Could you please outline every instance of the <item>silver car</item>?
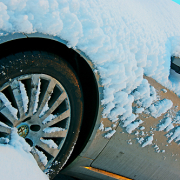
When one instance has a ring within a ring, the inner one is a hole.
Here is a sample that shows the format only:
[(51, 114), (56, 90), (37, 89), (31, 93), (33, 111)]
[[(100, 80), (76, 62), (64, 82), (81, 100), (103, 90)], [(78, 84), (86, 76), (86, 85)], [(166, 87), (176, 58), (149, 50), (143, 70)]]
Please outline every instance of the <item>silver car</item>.
[[(178, 95), (156, 81), (155, 77), (147, 73), (139, 78), (150, 88), (149, 96), (153, 99), (149, 106), (143, 106), (138, 99), (132, 99), (131, 106), (132, 119), (128, 119), (130, 115), (123, 119), (123, 113), (117, 113), (116, 119), (112, 119), (105, 113), (105, 109), (107, 110), (108, 103), (103, 103), (107, 95), (106, 83), (101, 68), (108, 50), (108, 45), (99, 45), (101, 38), (86, 47), (80, 46), (71, 46), (68, 40), (68, 27), (66, 33), (66, 25), (64, 34), (54, 34), (48, 29), (52, 23), (48, 21), (44, 31), (38, 30), (30, 32), (25, 30), (12, 30), (0, 28), (0, 117), (0, 133), (1, 137), (0, 142), (6, 144), (5, 138), (11, 138), (11, 132), (14, 126), (19, 136), (23, 137), (32, 148), (31, 152), (41, 169), (52, 179), (60, 172), (66, 175), (85, 180), (98, 179), (108, 180), (111, 179), (135, 179), (139, 180), (152, 179), (171, 179), (175, 180), (180, 178), (179, 144), (180, 139), (178, 114), (180, 110), (180, 101)], [(169, 68), (178, 76), (180, 64), (180, 60), (178, 56), (173, 56), (169, 55)], [(108, 17), (102, 26), (110, 33), (109, 38), (119, 30), (111, 26), (108, 30), (110, 24)], [(132, 41), (127, 40), (131, 46), (130, 51), (140, 57), (136, 48), (137, 42), (131, 35)], [(96, 53), (92, 46), (102, 49), (101, 66), (94, 55)], [(92, 23), (84, 22), (81, 18), (80, 19), (82, 27), (95, 28)], [(140, 83), (128, 94), (135, 97), (135, 91), (142, 93), (138, 88), (140, 87)], [(72, 1), (73, 6), (72, 13), (76, 14), (81, 13), (83, 17), (83, 11), (76, 11), (76, 5)], [(91, 35), (100, 33), (95, 31), (89, 32), (83, 36), (91, 39)], [(89, 7), (95, 15), (98, 12), (92, 8), (98, 7), (92, 2)], [(152, 53), (148, 58), (148, 64), (152, 59), (156, 67), (156, 63), (153, 59), (157, 57)], [(13, 27), (20, 27), (20, 22), (12, 21)], [(124, 32), (124, 38), (129, 37), (129, 31)], [(123, 100), (123, 95), (117, 98), (117, 103)], [(35, 10), (36, 6), (31, 5), (32, 15)], [(153, 114), (153, 108), (156, 108), (158, 114)], [(119, 111), (126, 106), (125, 101), (124, 105), (120, 106)], [(134, 82), (132, 75), (132, 81), (128, 82), (133, 86)], [(109, 111), (111, 112), (118, 107), (114, 106)], [(17, 13), (13, 8), (9, 12)], [(114, 6), (109, 8), (113, 12), (113, 7), (117, 10)], [(156, 45), (148, 44), (147, 42), (147, 47)], [(115, 53), (112, 47), (112, 53), (110, 57)], [(59, 13), (66, 13), (63, 9)], [(115, 75), (122, 75), (119, 71)], [(73, 30), (76, 34), (76, 25)], [(116, 24), (115, 18), (111, 20)], [(102, 3), (98, 3), (100, 9)], [(63, 21), (68, 21), (68, 17)], [(69, 23), (73, 26), (73, 21)], [(110, 64), (106, 64), (107, 69)], [(44, 21), (39, 27), (43, 26)], [(118, 48), (121, 50), (120, 43)], [(126, 127), (131, 123), (132, 126)], [(108, 72), (103, 71), (105, 75)], [(123, 92), (123, 89), (117, 92)], [(70, 33), (69, 38), (73, 35)], [(117, 41), (121, 42), (122, 38)], [(101, 17), (98, 13), (97, 17)], [(127, 23), (125, 17), (124, 22)], [(130, 62), (127, 66), (131, 66)], [(161, 108), (158, 103), (161, 103)]]

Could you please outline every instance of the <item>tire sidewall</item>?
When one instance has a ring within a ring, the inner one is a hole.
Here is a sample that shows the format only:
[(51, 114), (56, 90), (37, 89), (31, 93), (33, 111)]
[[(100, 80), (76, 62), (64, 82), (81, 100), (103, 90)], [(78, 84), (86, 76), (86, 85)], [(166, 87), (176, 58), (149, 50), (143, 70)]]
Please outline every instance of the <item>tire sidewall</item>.
[(71, 109), (71, 117), (70, 124), (67, 136), (61, 150), (53, 162), (49, 168), (48, 174), (51, 180), (55, 176), (64, 165), (68, 159), (72, 151), (77, 140), (80, 129), (83, 113), (83, 97), (80, 83), (76, 74), (73, 69), (65, 60), (60, 57), (50, 53), (44, 52), (40, 52), (36, 51), (32, 52), (27, 51), (27, 52), (20, 53), (13, 55), (11, 55), (5, 58), (1, 59), (1, 63), (0, 72), (1, 70), (0, 79), (0, 86), (12, 79), (22, 75), (31, 74), (45, 74), (50, 76), (54, 78), (61, 83), (64, 88), (67, 92), (70, 103)]

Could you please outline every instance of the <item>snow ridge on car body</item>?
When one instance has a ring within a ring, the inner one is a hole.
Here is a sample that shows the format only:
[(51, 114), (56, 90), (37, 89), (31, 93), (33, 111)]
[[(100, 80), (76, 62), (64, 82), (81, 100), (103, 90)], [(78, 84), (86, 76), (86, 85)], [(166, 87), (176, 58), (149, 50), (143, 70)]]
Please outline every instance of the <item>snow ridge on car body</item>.
[[(115, 131), (120, 116), (123, 123), (133, 116), (132, 111), (133, 111), (132, 104), (135, 98), (134, 92), (139, 91), (137, 86), (147, 86), (145, 94), (149, 104), (138, 104), (142, 108), (149, 108), (156, 99), (151, 96), (151, 87), (147, 81), (143, 80), (143, 74), (152, 77), (162, 84), (175, 92), (179, 95), (180, 91), (177, 81), (172, 81), (173, 73), (170, 74), (170, 57), (174, 55), (178, 56), (180, 40), (180, 34), (179, 29), (180, 25), (175, 19), (179, 14), (179, 7), (174, 3), (169, 0), (163, 1), (158, 1), (145, 2), (141, 0), (134, 2), (130, 1), (122, 2), (107, 2), (109, 1), (98, 2), (94, 0), (81, 2), (75, 1), (65, 1), (61, 2), (57, 1), (40, 1), (35, 5), (35, 1), (21, 1), (15, 5), (6, 1), (1, 2), (2, 12), (3, 16), (1, 29), (6, 32), (2, 32), (2, 36), (7, 32), (13, 33), (16, 32), (22, 32), (27, 34), (27, 36), (36, 36), (30, 33), (38, 32), (55, 36), (60, 37), (68, 42), (67, 46), (82, 50), (91, 60), (99, 73), (104, 87), (104, 99), (101, 101), (104, 106), (103, 117), (107, 117), (113, 122)], [(118, 99), (120, 92), (124, 94), (123, 99)], [(173, 10), (167, 14), (167, 9), (171, 6)], [(145, 98), (141, 98), (136, 95), (136, 100), (139, 98), (143, 102)], [(168, 103), (166, 110), (169, 110), (171, 107)], [(27, 11), (32, 8), (31, 14)], [(138, 123), (134, 130), (139, 127)], [(134, 118), (131, 122), (137, 121)], [(123, 100), (124, 104), (121, 103)]]
[[(154, 78), (158, 81), (172, 89), (178, 93), (179, 89), (173, 89), (174, 86), (172, 82), (168, 80), (170, 65), (170, 58), (172, 54), (176, 52), (177, 45), (180, 40), (174, 36), (179, 36), (178, 26), (180, 25), (173, 18), (174, 13), (178, 14), (179, 8), (174, 4), (168, 0), (165, 3), (160, 1), (153, 1), (150, 3), (141, 1), (135, 2), (112, 2), (104, 1), (100, 3), (94, 0), (81, 3), (78, 1), (58, 1), (54, 0), (53, 2), (49, 1), (39, 1), (37, 4), (36, 1), (19, 1), (16, 5), (7, 1), (2, 1), (0, 5), (1, 7), (3, 16), (1, 29), (12, 33), (17, 32), (30, 33), (39, 32), (61, 37), (67, 41), (67, 46), (77, 48), (84, 52), (92, 61), (99, 72), (102, 79), (102, 85), (104, 85), (104, 99), (101, 103), (105, 106), (104, 115), (106, 118), (110, 112), (114, 112), (118, 105), (114, 102), (117, 93), (121, 90), (129, 95), (143, 80), (143, 73)], [(164, 9), (170, 6), (173, 8), (170, 21)], [(113, 120), (123, 113), (121, 112), (114, 117), (109, 118)], [(171, 28), (170, 24), (174, 24), (175, 28)], [(162, 17), (167, 17), (162, 22)], [(131, 103), (126, 106), (130, 107)], [(151, 6), (153, 10), (149, 10)]]

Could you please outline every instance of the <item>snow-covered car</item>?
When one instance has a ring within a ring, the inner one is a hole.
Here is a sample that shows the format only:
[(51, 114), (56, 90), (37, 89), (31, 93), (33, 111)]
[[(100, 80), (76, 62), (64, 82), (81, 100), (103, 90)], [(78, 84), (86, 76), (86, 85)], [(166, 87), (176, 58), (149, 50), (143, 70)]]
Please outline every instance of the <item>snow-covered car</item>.
[(41, 169), (52, 179), (60, 172), (81, 179), (139, 179), (174, 179), (180, 179), (180, 157), (179, 153), (180, 133), (180, 77), (179, 73), (180, 51), (180, 21), (176, 18), (180, 16), (180, 6), (170, 0), (153, 0), (149, 1), (139, 0), (113, 1), (105, 0), (11, 0), (0, 0), (0, 118), (0, 142), (7, 145), (15, 134), (23, 137), (30, 146), (30, 151)]

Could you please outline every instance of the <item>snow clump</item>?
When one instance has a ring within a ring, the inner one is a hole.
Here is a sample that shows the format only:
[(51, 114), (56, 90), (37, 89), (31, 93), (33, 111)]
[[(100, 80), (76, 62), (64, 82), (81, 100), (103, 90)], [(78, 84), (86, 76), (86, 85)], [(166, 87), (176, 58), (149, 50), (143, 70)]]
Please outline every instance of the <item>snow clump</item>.
[(112, 130), (110, 131), (103, 136), (108, 139), (109, 139), (115, 134), (116, 130)]
[(99, 127), (99, 130), (104, 131), (104, 125), (102, 121)]
[(152, 116), (156, 118), (161, 116), (163, 113), (167, 112), (167, 110), (169, 110), (173, 105), (172, 101), (168, 99), (165, 99), (158, 101), (154, 104), (152, 104), (149, 108), (149, 110)]
[(2, 102), (4, 106), (7, 107), (7, 108), (12, 115), (15, 119), (19, 119), (17, 117), (18, 110), (11, 105), (11, 103), (2, 92), (0, 92), (0, 96), (1, 104)]
[(48, 133), (50, 133), (60, 131), (65, 131), (65, 129), (64, 128), (54, 127), (46, 127), (48, 128), (44, 128), (43, 131), (43, 132)]
[(25, 139), (19, 136), (17, 132), (17, 128), (12, 128), (11, 131), (10, 139), (9, 143), (10, 145), (15, 147), (16, 148), (22, 149), (26, 152), (30, 152), (32, 148), (30, 146), (25, 140)]
[(159, 125), (159, 131), (163, 131), (164, 130), (172, 123), (172, 119), (168, 117), (168, 118), (161, 120), (164, 121), (164, 122)]
[[(0, 1), (0, 32), (1, 36), (12, 33), (25, 33), (27, 36), (36, 32), (59, 37), (66, 41), (69, 48), (79, 49), (87, 55), (91, 60), (99, 74), (104, 88), (103, 93), (104, 97), (101, 102), (104, 107), (103, 114), (104, 118), (108, 117), (113, 122), (120, 121), (129, 133), (133, 131), (142, 123), (141, 120), (128, 120), (133, 116), (132, 107), (134, 101), (136, 101), (138, 106), (136, 113), (141, 113), (145, 109), (149, 108), (151, 115), (156, 118), (160, 116), (172, 107), (172, 102), (167, 99), (161, 100), (156, 102), (156, 93), (154, 89), (143, 76), (144, 75), (154, 78), (155, 80), (176, 93), (180, 96), (180, 90), (179, 81), (175, 74), (170, 69), (171, 56), (175, 56), (180, 57), (180, 22), (176, 20), (180, 15), (180, 7), (175, 3), (170, 0), (132, 1), (128, 0), (124, 1), (82, 1), (74, 0), (54, 1), (48, 0), (44, 1), (30, 0), (11, 1), (7, 0)], [(40, 115), (41, 117), (49, 108), (47, 103)], [(9, 105), (8, 106), (13, 115), (17, 114), (16, 110)], [(174, 10), (167, 13), (167, 9), (172, 9)], [(110, 134), (115, 134), (113, 129)]]
[(146, 140), (142, 143), (142, 147), (144, 147), (148, 145), (151, 145), (153, 140), (153, 135), (148, 137), (146, 138), (148, 139), (144, 139)]

